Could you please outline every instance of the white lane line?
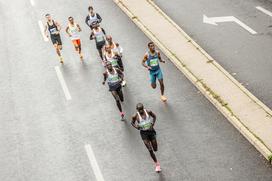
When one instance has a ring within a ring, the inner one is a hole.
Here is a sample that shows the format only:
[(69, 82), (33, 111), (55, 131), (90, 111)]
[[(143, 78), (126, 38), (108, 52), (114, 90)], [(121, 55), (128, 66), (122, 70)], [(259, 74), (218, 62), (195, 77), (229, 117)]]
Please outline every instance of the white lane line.
[(87, 153), (91, 166), (95, 175), (97, 181), (104, 181), (104, 179), (98, 164), (97, 162), (93, 151), (91, 145), (87, 144), (86, 146), (85, 144), (85, 149)]
[(66, 98), (67, 100), (71, 100), (72, 99), (69, 91), (65, 81), (61, 72), (59, 66), (55, 66), (55, 71), (56, 69), (57, 76), (59, 80), (63, 90)]
[(46, 41), (46, 42), (50, 40), (44, 35), (44, 26), (41, 20), (38, 21), (38, 22), (42, 36), (43, 36), (44, 41)]
[(272, 12), (269, 11), (259, 6), (257, 6), (256, 9), (257, 9), (266, 14), (267, 14), (267, 15), (272, 17)]
[(31, 5), (34, 6), (35, 6), (35, 1), (34, 0), (30, 0)]

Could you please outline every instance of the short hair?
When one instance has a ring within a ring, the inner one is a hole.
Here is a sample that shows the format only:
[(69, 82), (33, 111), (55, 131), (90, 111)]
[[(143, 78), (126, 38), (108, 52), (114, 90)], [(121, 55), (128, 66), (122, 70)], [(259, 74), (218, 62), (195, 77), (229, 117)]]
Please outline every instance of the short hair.
[(144, 105), (142, 103), (138, 103), (136, 106), (136, 109), (140, 108), (144, 108)]
[(44, 15), (46, 16), (44, 17), (50, 16), (50, 14), (48, 13)]
[(94, 7), (90, 6), (88, 7), (88, 11), (93, 10), (93, 8)]
[(151, 44), (154, 44), (154, 42), (149, 42), (148, 45), (149, 48)]
[(71, 16), (67, 18), (69, 19), (68, 20), (72, 18), (73, 20), (73, 17)]

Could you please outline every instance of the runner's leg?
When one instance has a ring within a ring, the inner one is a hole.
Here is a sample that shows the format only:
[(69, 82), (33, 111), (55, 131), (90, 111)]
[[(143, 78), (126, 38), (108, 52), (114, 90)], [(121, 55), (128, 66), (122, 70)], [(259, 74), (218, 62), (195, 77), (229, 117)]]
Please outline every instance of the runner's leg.
[(152, 147), (155, 152), (158, 150), (157, 142), (156, 138), (155, 138), (151, 140)]
[(117, 91), (117, 93), (119, 97), (121, 102), (125, 101), (124, 100), (124, 98), (123, 94), (122, 89), (121, 89)]
[(117, 91), (111, 91), (112, 94), (116, 102), (116, 104), (120, 112), (122, 112), (122, 108), (119, 98)]
[(149, 152), (151, 157), (155, 163), (157, 163), (157, 159), (151, 145), (151, 142), (150, 141), (146, 139), (147, 140), (143, 140), (143, 141)]
[(164, 86), (163, 79), (160, 79), (158, 80), (160, 84), (161, 95), (164, 95)]

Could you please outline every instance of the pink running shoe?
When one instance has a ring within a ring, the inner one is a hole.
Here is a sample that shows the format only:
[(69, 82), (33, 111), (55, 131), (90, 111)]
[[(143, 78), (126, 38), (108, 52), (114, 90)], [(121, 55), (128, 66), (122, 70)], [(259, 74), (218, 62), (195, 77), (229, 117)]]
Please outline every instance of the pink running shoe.
[(120, 115), (123, 121), (125, 114), (124, 112), (120, 112)]
[(158, 161), (156, 164), (155, 171), (157, 172), (161, 172), (161, 170), (160, 163)]

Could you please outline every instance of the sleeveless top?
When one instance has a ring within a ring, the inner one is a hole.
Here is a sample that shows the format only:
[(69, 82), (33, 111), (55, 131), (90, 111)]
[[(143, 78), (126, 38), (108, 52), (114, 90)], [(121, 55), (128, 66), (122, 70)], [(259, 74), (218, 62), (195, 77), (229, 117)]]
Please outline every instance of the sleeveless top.
[(95, 38), (96, 43), (100, 43), (104, 41), (105, 41), (105, 36), (101, 28), (99, 27), (97, 32), (94, 28), (93, 30)]
[(55, 20), (52, 20), (53, 24), (51, 26), (48, 21), (47, 23), (48, 27), (48, 30), (51, 36), (56, 36), (60, 34), (55, 34), (58, 30), (57, 26), (54, 21)]
[(154, 55), (153, 56), (149, 50), (147, 53), (148, 57), (147, 61), (147, 65), (151, 67), (151, 70), (149, 71), (155, 71), (159, 69), (160, 68), (159, 64), (159, 60), (158, 53), (156, 50)]
[(71, 33), (71, 38), (70, 36), (71, 40), (75, 40), (80, 39), (79, 30), (76, 23), (73, 24), (75, 25), (71, 25), (70, 23), (68, 24), (70, 35)]
[(107, 77), (108, 84), (109, 86), (113, 86), (119, 84), (120, 82), (121, 81), (117, 71), (113, 68), (114, 72), (112, 75), (107, 69), (108, 79)]
[(139, 118), (139, 122), (138, 125), (140, 128), (142, 130), (147, 131), (145, 130), (150, 130), (150, 129), (152, 126), (153, 121), (151, 119), (149, 115), (146, 110), (145, 108), (144, 110), (146, 117), (145, 119), (142, 118), (139, 112), (137, 112)]
[(94, 16), (89, 15), (89, 19), (88, 22), (91, 27), (92, 23), (97, 21), (98, 23), (99, 18), (98, 20), (97, 15), (95, 12)]
[(118, 65), (118, 60), (114, 57), (115, 55), (113, 51), (112, 51), (110, 55), (108, 55), (107, 51), (105, 54), (106, 60), (110, 62), (111, 63), (113, 67), (117, 67)]

